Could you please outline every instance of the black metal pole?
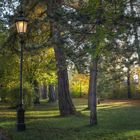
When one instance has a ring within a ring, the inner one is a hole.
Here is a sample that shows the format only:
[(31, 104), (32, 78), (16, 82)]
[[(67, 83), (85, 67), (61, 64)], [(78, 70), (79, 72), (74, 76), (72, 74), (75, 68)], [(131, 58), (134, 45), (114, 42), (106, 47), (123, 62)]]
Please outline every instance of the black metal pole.
[(23, 108), (23, 101), (22, 103), (23, 97), (23, 80), (22, 75), (23, 77), (22, 73), (23, 69), (23, 48), (25, 43), (24, 40), (23, 36), (20, 36), (21, 51), (20, 52), (20, 101), (17, 111), (17, 131), (24, 131), (25, 130), (24, 115), (25, 110)]

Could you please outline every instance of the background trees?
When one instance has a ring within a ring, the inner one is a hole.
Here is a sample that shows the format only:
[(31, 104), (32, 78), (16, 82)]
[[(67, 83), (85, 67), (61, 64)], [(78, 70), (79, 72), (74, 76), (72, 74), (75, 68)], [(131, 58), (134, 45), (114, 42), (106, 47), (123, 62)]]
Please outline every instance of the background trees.
[[(40, 1), (36, 0), (32, 2), (25, 0), (23, 2), (23, 8), (27, 17), (30, 19), (29, 24), (26, 47), (24, 49), (24, 83), (29, 85), (28, 87), (32, 89), (34, 100), (39, 103), (40, 91), (40, 87), (44, 86), (44, 92), (46, 92), (46, 87), (49, 86), (49, 98), (51, 102), (56, 99), (54, 92), (54, 87), (58, 87), (58, 97), (60, 114), (64, 116), (76, 113), (75, 112), (75, 108), (72, 101), (70, 93), (75, 87), (79, 87), (79, 97), (82, 97), (82, 90), (89, 93), (89, 107), (91, 110), (91, 117), (90, 121), (92, 126), (97, 123), (96, 110), (96, 94), (102, 98), (110, 98), (117, 97), (118, 93), (121, 89), (123, 93), (127, 91), (128, 98), (134, 97), (131, 93), (131, 83), (133, 80), (133, 74), (135, 70), (131, 68), (137, 65), (139, 57), (139, 16), (138, 1), (110, 1), (106, 0), (104, 1), (98, 0), (80, 1), (68, 1), (54, 0)], [(18, 13), (20, 6), (20, 1), (11, 0), (13, 1), (2, 1), (0, 7), (1, 12), (0, 29), (0, 81), (1, 89), (3, 87), (12, 89), (18, 86), (18, 75), (19, 53), (20, 51), (18, 41), (18, 37), (14, 26), (14, 21)], [(6, 91), (1, 91), (1, 99), (4, 100), (3, 92), (5, 96)], [(124, 81), (127, 77), (127, 90), (123, 87), (125, 87)], [(75, 77), (77, 71), (78, 78)], [(69, 74), (73, 72), (74, 76)], [(76, 82), (73, 81), (77, 78)], [(69, 87), (69, 81), (70, 83), (70, 90)]]

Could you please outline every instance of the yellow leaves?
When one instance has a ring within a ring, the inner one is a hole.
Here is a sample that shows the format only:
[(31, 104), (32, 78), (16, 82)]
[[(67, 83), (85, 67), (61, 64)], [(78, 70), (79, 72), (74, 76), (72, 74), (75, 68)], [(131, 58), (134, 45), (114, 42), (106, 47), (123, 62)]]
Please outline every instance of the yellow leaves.
[(83, 83), (86, 83), (88, 78), (90, 77), (84, 74), (76, 74), (75, 76), (74, 74), (73, 80), (75, 81), (79, 81)]
[(53, 48), (49, 48), (48, 50), (47, 48), (47, 54), (50, 56), (54, 56), (54, 49)]
[(45, 7), (42, 5), (37, 5), (35, 9), (35, 13), (38, 17), (41, 13), (43, 13), (46, 7)]
[(24, 63), (25, 63), (25, 70), (27, 74), (26, 75), (28, 80), (29, 78), (30, 77), (31, 77), (38, 80), (41, 83), (45, 82), (48, 83), (55, 83), (56, 81), (56, 66), (54, 52), (53, 48), (47, 48), (49, 49), (44, 48), (46, 49), (42, 49), (35, 52), (30, 57), (30, 53), (29, 55), (26, 59)]
[(37, 5), (36, 6), (33, 10), (34, 10), (34, 11), (30, 13), (30, 17), (33, 18), (38, 17), (39, 18), (44, 16), (42, 16), (44, 12), (45, 15), (44, 11), (46, 10), (46, 5), (42, 5), (41, 3)]
[(90, 77), (84, 74), (75, 74), (72, 78), (72, 80), (70, 82), (70, 89), (73, 94), (78, 94), (76, 95), (72, 95), (74, 96), (78, 96), (79, 93), (79, 96), (86, 95), (88, 94), (89, 78)]

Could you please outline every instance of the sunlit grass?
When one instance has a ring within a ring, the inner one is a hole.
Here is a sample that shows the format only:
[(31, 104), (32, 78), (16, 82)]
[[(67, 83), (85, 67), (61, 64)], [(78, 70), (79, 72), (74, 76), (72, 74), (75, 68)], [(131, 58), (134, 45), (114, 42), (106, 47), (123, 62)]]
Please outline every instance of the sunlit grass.
[(21, 133), (16, 132), (16, 126), (15, 128), (16, 120), (16, 110), (6, 109), (0, 107), (0, 127), (4, 128), (4, 129), (8, 130), (10, 137), (14, 140), (140, 140), (140, 101), (115, 101), (103, 102), (98, 105), (98, 125), (94, 127), (89, 127), (89, 110), (87, 110), (87, 99), (74, 99), (74, 103), (79, 113), (74, 116), (66, 117), (60, 117), (57, 103), (51, 104), (53, 103), (47, 103), (44, 101), (39, 105), (31, 109), (26, 111), (26, 125), (27, 129), (25, 132)]

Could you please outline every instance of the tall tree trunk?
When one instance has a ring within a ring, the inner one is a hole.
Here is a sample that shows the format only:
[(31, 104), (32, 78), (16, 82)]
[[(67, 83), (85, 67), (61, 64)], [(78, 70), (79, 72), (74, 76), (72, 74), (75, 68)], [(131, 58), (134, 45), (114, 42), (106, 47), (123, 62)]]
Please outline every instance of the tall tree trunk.
[(90, 71), (90, 75), (89, 86), (89, 94), (88, 92), (89, 96), (89, 102), (90, 116), (90, 125), (93, 126), (97, 124), (97, 117), (96, 102), (96, 90), (97, 76), (97, 60), (93, 59), (95, 60), (92, 60)]
[(38, 80), (34, 80), (34, 84), (33, 82), (34, 86), (34, 93), (35, 97), (34, 100), (34, 104), (40, 104), (40, 100), (39, 89), (39, 85), (37, 81)]
[(58, 85), (56, 83), (55, 87), (56, 99), (58, 99)]
[(41, 92), (42, 94), (42, 99), (47, 99), (47, 85), (45, 84), (43, 84)]
[(68, 75), (67, 71), (66, 60), (64, 53), (63, 47), (63, 43), (62, 42), (60, 33), (61, 33), (60, 29), (60, 25), (57, 22), (55, 18), (57, 17), (56, 13), (58, 13), (55, 11), (59, 11), (60, 7), (61, 9), (62, 0), (48, 0), (47, 3), (48, 8), (47, 11), (48, 16), (51, 17), (50, 23), (51, 29), (51, 34), (53, 42), (54, 49), (56, 61), (57, 61), (57, 66), (58, 84), (58, 92), (59, 106), (60, 114), (63, 116), (73, 114), (75, 113), (75, 108), (73, 104), (72, 100), (70, 96), (69, 87)]
[(53, 85), (49, 85), (49, 93), (48, 98), (49, 96), (49, 102), (55, 102), (56, 100), (56, 95), (54, 90), (54, 86)]
[(130, 68), (128, 68), (127, 75), (127, 95), (130, 100), (132, 97), (131, 90), (130, 77)]
[(70, 96), (69, 87), (68, 75), (67, 70), (65, 57), (62, 49), (64, 48), (58, 46), (54, 48), (57, 62), (57, 67), (58, 71), (57, 69), (58, 77), (58, 94), (59, 104), (60, 114), (63, 116), (71, 114), (74, 114), (75, 113), (75, 109)]

